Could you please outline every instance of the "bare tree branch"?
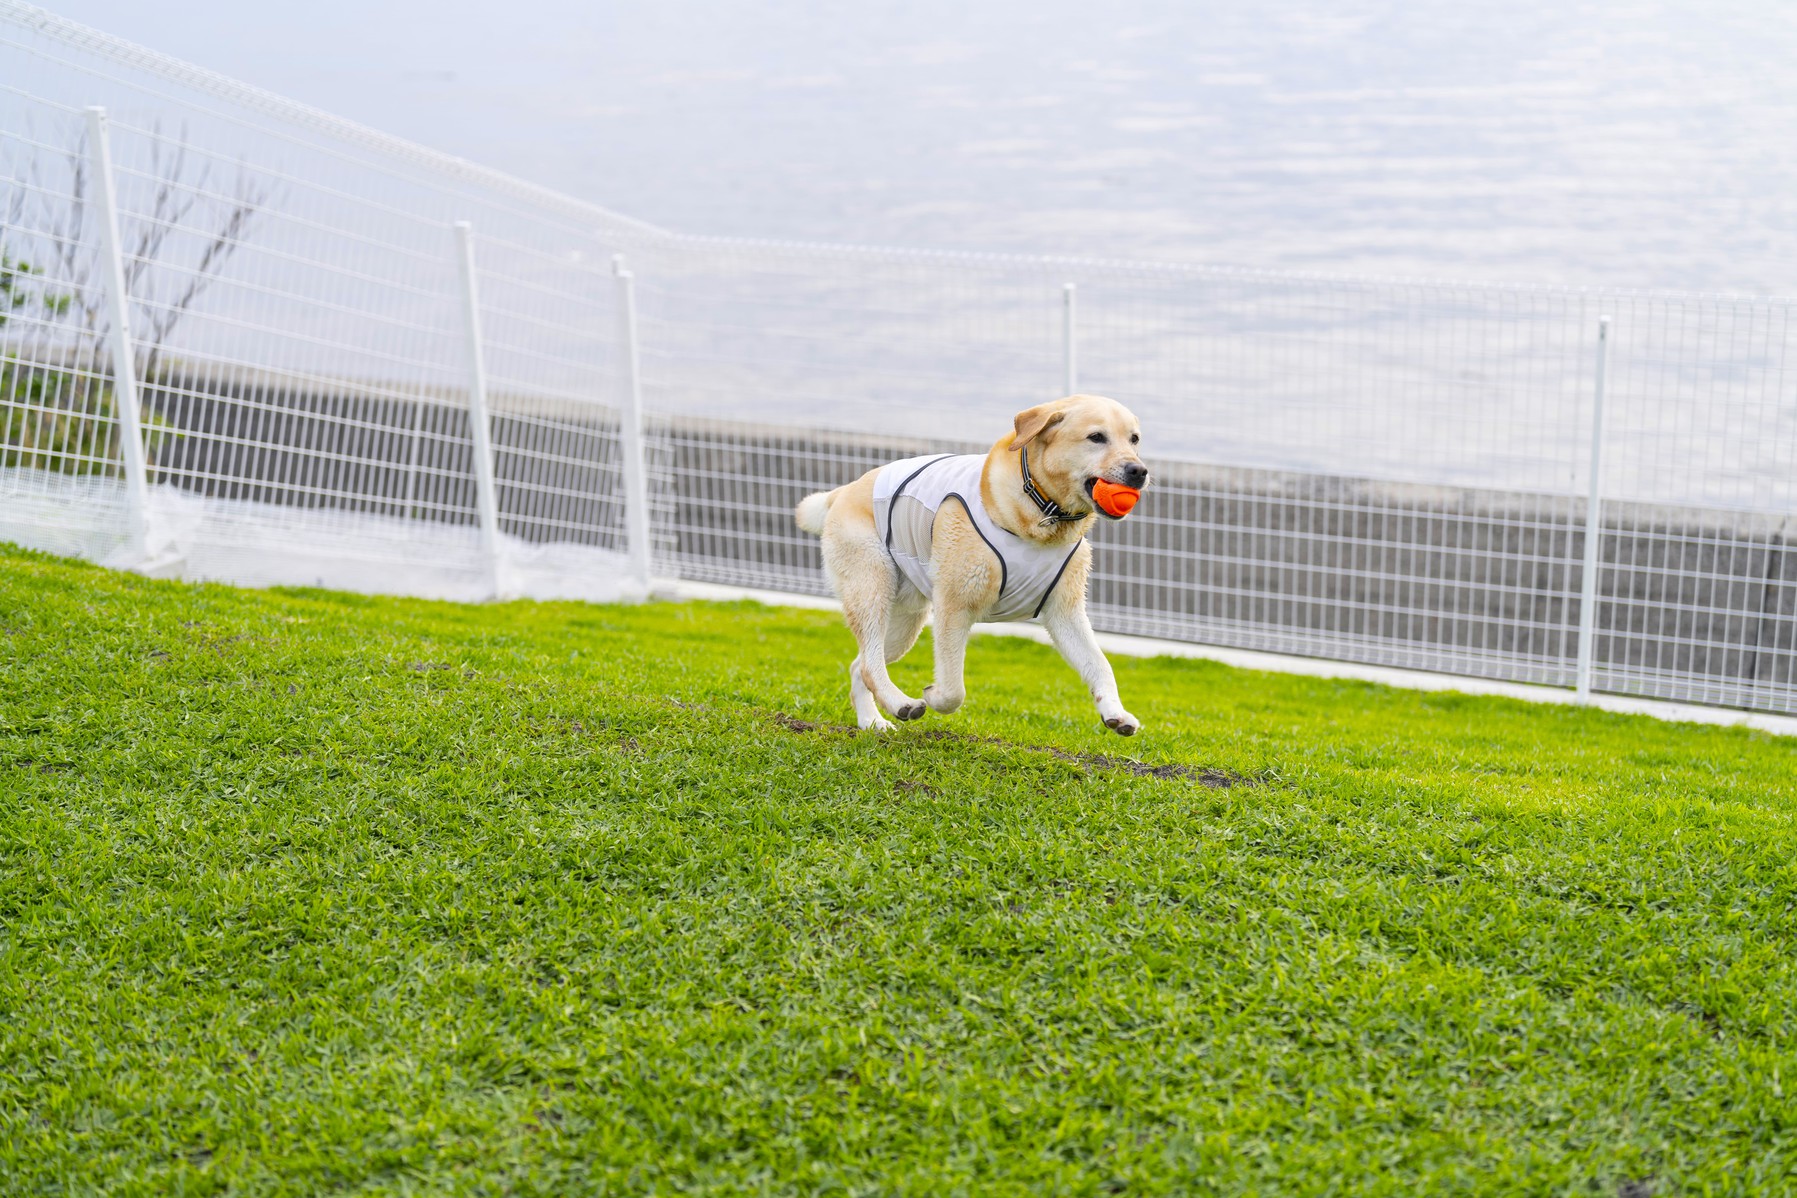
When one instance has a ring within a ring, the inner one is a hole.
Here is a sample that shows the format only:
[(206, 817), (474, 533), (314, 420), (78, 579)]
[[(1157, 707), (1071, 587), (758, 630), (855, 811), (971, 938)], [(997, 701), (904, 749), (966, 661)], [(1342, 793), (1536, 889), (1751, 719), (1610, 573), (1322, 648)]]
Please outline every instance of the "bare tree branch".
[(243, 235), (266, 201), (266, 193), (249, 182), (245, 176), (240, 177), (237, 200), (202, 253), (185, 289), (178, 299), (154, 316), (144, 372), (146, 378), (156, 378), (162, 351), (174, 329), (195, 302), (216, 279), (218, 272), (242, 242)]
[[(210, 163), (191, 164), (185, 124), (175, 138), (166, 137), (159, 122), (150, 128), (147, 177), (132, 178), (132, 194), (143, 194), (137, 184), (149, 186), (147, 205), (140, 204), (135, 214), (120, 213), (121, 232), (127, 240), (122, 264), (144, 382), (154, 382), (164, 365), (173, 335), (200, 299), (216, 282), (268, 203), (270, 194), (240, 161), (233, 199), (226, 203), (205, 202), (214, 171)], [(88, 219), (92, 178), (85, 131), (65, 157), (68, 187), (60, 193), (45, 185), (38, 157), (32, 156), (28, 170), (29, 185), (8, 202), (23, 213), (25, 192), (35, 196), (41, 211), (41, 237), (56, 268), (55, 285), (65, 289), (71, 300), (58, 315), (83, 336), (76, 352), (98, 352), (111, 331), (99, 262), (99, 247), (93, 242)], [(198, 244), (198, 257), (188, 259), (182, 248)]]

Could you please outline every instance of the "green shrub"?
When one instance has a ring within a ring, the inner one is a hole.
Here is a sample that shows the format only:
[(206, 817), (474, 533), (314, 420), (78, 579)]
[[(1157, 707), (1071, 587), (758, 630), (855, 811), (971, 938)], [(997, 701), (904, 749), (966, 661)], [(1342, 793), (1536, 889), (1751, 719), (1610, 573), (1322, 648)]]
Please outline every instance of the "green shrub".
[[(89, 373), (55, 367), (29, 360), (11, 348), (0, 352), (0, 467), (40, 469), (68, 475), (117, 475), (121, 460), (113, 393), (110, 383)], [(53, 319), (65, 314), (73, 297), (44, 290), (37, 280), (42, 272), (28, 262), (14, 259), (0, 246), (0, 331), (21, 310), (33, 310)], [(156, 450), (173, 435), (165, 421), (150, 413), (143, 413), (147, 460), (153, 464)]]
[(0, 360), (0, 464), (7, 468), (26, 467), (73, 475), (118, 473), (120, 458), (111, 386), (88, 375), (36, 365), (12, 358)]

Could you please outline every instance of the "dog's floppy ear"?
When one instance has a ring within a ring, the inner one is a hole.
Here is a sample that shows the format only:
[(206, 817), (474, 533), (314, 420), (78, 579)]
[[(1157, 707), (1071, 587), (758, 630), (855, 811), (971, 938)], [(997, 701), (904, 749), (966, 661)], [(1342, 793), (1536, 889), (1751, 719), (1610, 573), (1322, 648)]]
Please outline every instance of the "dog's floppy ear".
[(1019, 448), (1036, 439), (1063, 420), (1066, 414), (1056, 402), (1038, 405), (1018, 413), (1015, 418), (1014, 433), (1010, 448)]

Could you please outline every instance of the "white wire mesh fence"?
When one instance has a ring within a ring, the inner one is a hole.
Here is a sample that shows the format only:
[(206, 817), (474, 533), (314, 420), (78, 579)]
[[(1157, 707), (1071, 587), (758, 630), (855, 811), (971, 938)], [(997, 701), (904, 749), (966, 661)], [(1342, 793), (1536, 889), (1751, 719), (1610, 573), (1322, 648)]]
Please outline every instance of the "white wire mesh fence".
[[(821, 593), (817, 544), (791, 524), (796, 499), (896, 457), (937, 448), (985, 449), (1019, 409), (1078, 388), (1121, 398), (1142, 416), (1155, 484), (1131, 521), (1101, 530), (1092, 609), (1101, 627), (1220, 644), (1778, 711), (1797, 712), (1797, 554), (1792, 554), (1797, 388), (1784, 371), (1790, 304), (1772, 300), (1303, 277), (1135, 264), (741, 242), (675, 236), (392, 139), (0, 0), (0, 173), (4, 178), (0, 535), (67, 552), (241, 581), (315, 582), (421, 594), (617, 595), (655, 575)], [(93, 106), (106, 108), (123, 287), (108, 288)], [(136, 379), (146, 498), (133, 509), (122, 388)], [(1600, 410), (1598, 319), (1612, 329)]]
[[(0, 406), (10, 421), (1, 497), (32, 543), (106, 558), (141, 543), (147, 556), (173, 552), (191, 573), (256, 581), (316, 582), (470, 596), (491, 592), (496, 545), (525, 584), (578, 594), (612, 594), (623, 549), (613, 234), (629, 223), (379, 136), (18, 5), (0, 5), (0, 166), (6, 189), (0, 238), (10, 279)], [(455, 224), (473, 226), (491, 452), (474, 453), (467, 284)], [(117, 429), (131, 381), (141, 397), (149, 502), (135, 515)], [(117, 251), (107, 250), (104, 182), (116, 193)], [(128, 326), (123, 370), (114, 359), (121, 319)], [(496, 518), (481, 525), (484, 489)]]

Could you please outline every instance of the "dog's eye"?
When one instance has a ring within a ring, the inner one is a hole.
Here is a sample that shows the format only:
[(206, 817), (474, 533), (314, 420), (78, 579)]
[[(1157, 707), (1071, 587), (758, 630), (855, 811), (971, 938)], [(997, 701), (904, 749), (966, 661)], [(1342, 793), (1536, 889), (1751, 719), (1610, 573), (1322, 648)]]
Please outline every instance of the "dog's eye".
[(1132, 433), (1130, 439), (1131, 445), (1138, 444), (1140, 439), (1139, 434)]
[(1103, 444), (1107, 443), (1108, 439), (1105, 433), (1101, 432), (1094, 432), (1088, 436), (1088, 440), (1094, 443)]

